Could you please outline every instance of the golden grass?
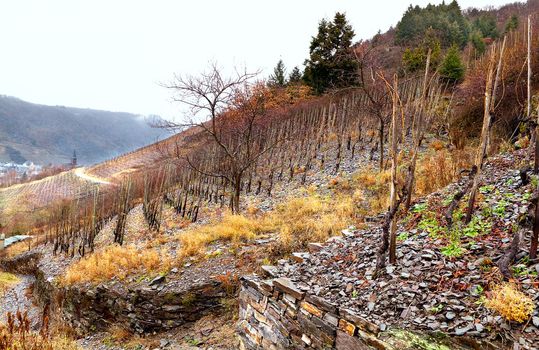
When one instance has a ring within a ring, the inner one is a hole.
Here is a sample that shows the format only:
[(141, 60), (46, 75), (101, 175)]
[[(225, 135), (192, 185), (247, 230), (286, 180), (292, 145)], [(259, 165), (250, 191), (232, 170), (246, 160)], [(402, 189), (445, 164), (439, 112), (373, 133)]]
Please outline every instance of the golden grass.
[(225, 214), (221, 221), (187, 230), (176, 236), (180, 243), (179, 258), (198, 256), (205, 256), (209, 245), (217, 241), (230, 242), (234, 245), (254, 239), (257, 235), (271, 232), (279, 234), (279, 239), (272, 245), (272, 255), (279, 255), (286, 254), (305, 247), (308, 242), (323, 241), (350, 225), (353, 221), (355, 210), (354, 200), (351, 195), (345, 196), (340, 195), (333, 198), (320, 196), (311, 192), (302, 197), (290, 198), (270, 212), (260, 215), (253, 215), (249, 216)]
[(336, 234), (341, 230), (350, 225), (354, 220), (355, 206), (352, 196), (323, 197), (312, 194), (302, 197), (289, 199), (263, 218), (263, 227), (270, 228), (275, 232), (279, 232), (279, 239), (273, 244), (273, 255), (280, 255), (290, 253), (296, 250), (304, 249), (308, 242), (321, 242)]
[[(470, 147), (460, 150), (449, 150), (440, 146), (444, 144), (435, 140), (431, 144), (432, 148), (420, 155), (416, 165), (415, 186), (414, 197), (427, 195), (448, 185), (458, 178), (461, 170), (470, 168), (472, 164), (475, 150)], [(358, 212), (362, 215), (374, 215), (388, 209), (389, 203), (389, 189), (391, 178), (391, 173), (389, 169), (380, 172), (375, 167), (368, 167), (355, 173), (347, 187), (354, 189), (354, 200), (357, 202), (364, 197), (362, 208)], [(399, 186), (403, 186), (407, 173), (408, 159), (404, 159), (401, 152), (400, 163), (397, 174)], [(340, 187), (333, 185), (337, 190), (346, 190), (345, 186)]]
[(24, 336), (18, 333), (12, 334), (8, 336), (8, 330), (0, 330), (0, 337), (3, 337), (0, 341), (0, 350), (24, 350), (28, 349), (51, 350), (81, 350), (81, 349), (76, 342), (69, 338), (64, 336), (58, 336), (46, 337), (38, 333), (32, 332), (25, 333)]
[(138, 273), (142, 273), (146, 274), (167, 272), (170, 267), (170, 259), (167, 253), (153, 249), (138, 249), (133, 246), (119, 246), (115, 245), (106, 249), (83, 258), (69, 267), (65, 275), (60, 280), (61, 285), (70, 285), (87, 282), (96, 283), (108, 280), (114, 277), (123, 280), (128, 276)]
[(6, 258), (12, 258), (28, 251), (40, 244), (44, 242), (44, 237), (38, 237), (34, 236), (34, 237), (28, 239), (24, 241), (18, 242), (11, 245), (4, 249), (1, 253), (2, 256)]
[[(368, 167), (353, 174), (351, 181), (354, 192), (353, 196), (357, 202), (361, 201), (361, 206), (359, 209), (359, 214), (364, 215), (375, 215), (387, 209), (389, 205), (389, 195), (391, 176), (390, 170), (387, 170), (380, 172), (374, 167)], [(403, 183), (404, 176), (399, 173), (399, 183)]]
[(11, 273), (3, 272), (0, 271), (0, 292), (4, 291), (10, 287), (11, 286), (19, 282), (19, 278)]
[(234, 243), (238, 243), (244, 241), (254, 238), (258, 232), (263, 231), (257, 219), (251, 219), (241, 215), (235, 215), (226, 213), (220, 222), (212, 224), (199, 226), (195, 228), (186, 230), (178, 235), (178, 239), (180, 243), (180, 250), (179, 254), (180, 258), (198, 255), (205, 254), (207, 245), (217, 241), (226, 241)]
[(535, 305), (532, 299), (523, 293), (517, 290), (515, 284), (505, 283), (495, 287), (492, 291), (490, 295), (486, 298), (485, 305), (488, 309), (494, 310), (507, 320), (521, 323), (527, 321), (533, 313)]
[(429, 151), (421, 155), (418, 161), (416, 171), (416, 179), (415, 196), (422, 196), (433, 192), (446, 186), (456, 180), (463, 169), (469, 169), (473, 163), (473, 158), (475, 153), (475, 149), (468, 147), (461, 150), (455, 150), (451, 151), (444, 149), (433, 151)]

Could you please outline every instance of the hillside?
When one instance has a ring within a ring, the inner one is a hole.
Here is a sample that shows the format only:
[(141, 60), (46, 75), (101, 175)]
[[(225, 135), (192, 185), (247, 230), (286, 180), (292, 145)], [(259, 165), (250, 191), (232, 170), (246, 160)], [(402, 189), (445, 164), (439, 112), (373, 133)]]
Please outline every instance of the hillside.
[(37, 164), (56, 164), (69, 162), (75, 149), (80, 164), (92, 164), (118, 155), (146, 145), (166, 136), (164, 131), (151, 128), (143, 117), (128, 113), (114, 112), (58, 106), (48, 106), (29, 103), (12, 97), (0, 96), (0, 161), (6, 162), (11, 161), (19, 163), (29, 160)]
[[(456, 0), (423, 7), (411, 5), (393, 29), (370, 40), (353, 44), (354, 30), (343, 12), (320, 22), (302, 73), (286, 76), (282, 60), (266, 83), (241, 70), (228, 77), (223, 69), (212, 63), (200, 74), (177, 74), (168, 86), (175, 101), (187, 106), (184, 125), (164, 120), (162, 126), (182, 132), (100, 162), (37, 180), (0, 189), (0, 227), (10, 245), (0, 251), (0, 292), (0, 305), (10, 305), (0, 311), (0, 350), (9, 350), (1, 341), (51, 343), (63, 336), (66, 346), (50, 345), (46, 350), (97, 349), (126, 350), (180, 349), (457, 350), (488, 349), (538, 350), (539, 338), (539, 139), (538, 112), (539, 73), (539, 36), (529, 34), (539, 28), (539, 16), (524, 17), (537, 11), (538, 0), (487, 10), (463, 10)], [(12, 320), (16, 308), (25, 313)]]

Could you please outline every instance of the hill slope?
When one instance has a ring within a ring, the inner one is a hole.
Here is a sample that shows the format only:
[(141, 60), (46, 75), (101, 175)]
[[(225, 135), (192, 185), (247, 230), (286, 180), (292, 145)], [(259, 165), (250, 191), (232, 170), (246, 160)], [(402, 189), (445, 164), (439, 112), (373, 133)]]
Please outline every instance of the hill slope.
[(9, 161), (22, 162), (29, 160), (39, 164), (56, 163), (64, 163), (70, 160), (73, 150), (77, 151), (79, 163), (84, 164), (94, 163), (129, 151), (153, 142), (165, 135), (164, 131), (151, 128), (143, 117), (129, 113), (113, 112), (57, 106), (48, 106), (29, 103), (12, 97), (0, 96), (0, 161)]

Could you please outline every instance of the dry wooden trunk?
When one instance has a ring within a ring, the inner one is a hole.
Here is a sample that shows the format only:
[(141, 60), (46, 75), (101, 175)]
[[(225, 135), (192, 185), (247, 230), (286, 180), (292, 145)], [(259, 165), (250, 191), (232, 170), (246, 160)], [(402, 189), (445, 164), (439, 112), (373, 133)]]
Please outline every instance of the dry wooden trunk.
[(414, 119), (414, 124), (415, 128), (414, 133), (414, 145), (413, 154), (410, 165), (409, 170), (408, 181), (406, 185), (407, 191), (407, 195), (405, 203), (405, 211), (408, 211), (410, 207), (412, 198), (415, 180), (415, 171), (417, 162), (417, 158), (420, 146), (422, 141), (423, 135), (423, 114), (425, 109), (428, 75), (429, 68), (430, 66), (431, 50), (429, 49), (427, 57), (421, 97), (419, 110)]
[[(398, 83), (396, 74), (394, 78), (393, 95), (392, 124), (391, 133), (391, 156), (392, 160), (391, 177), (390, 202), (390, 212), (396, 212), (397, 200), (397, 178), (398, 156), (398, 128), (397, 130), (398, 122), (397, 117), (398, 95)], [(396, 214), (391, 219), (389, 253), (389, 261), (392, 265), (396, 263)]]
[(493, 48), (490, 59), (486, 84), (485, 91), (484, 110), (484, 114), (480, 145), (476, 156), (476, 160), (475, 164), (477, 169), (470, 192), (467, 211), (465, 220), (466, 224), (470, 222), (475, 203), (475, 199), (479, 184), (479, 181), (483, 165), (487, 152), (487, 145), (488, 147), (492, 119), (491, 116), (491, 100), (494, 76), (494, 69), (495, 49)]

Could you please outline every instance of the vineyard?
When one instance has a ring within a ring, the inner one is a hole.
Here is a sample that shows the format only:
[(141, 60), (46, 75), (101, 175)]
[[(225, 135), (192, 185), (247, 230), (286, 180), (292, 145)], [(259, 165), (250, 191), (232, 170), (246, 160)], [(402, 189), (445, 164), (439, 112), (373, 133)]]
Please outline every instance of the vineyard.
[[(152, 126), (176, 132), (169, 138), (97, 164), (0, 189), (0, 226), (7, 235), (32, 234), (26, 243), (8, 247), (0, 256), (16, 265), (19, 258), (36, 260), (40, 282), (61, 293), (49, 300), (74, 298), (73, 304), (57, 305), (67, 323), (89, 333), (126, 333), (125, 337), (111, 342), (117, 344), (132, 336), (183, 339), (164, 332), (221, 311), (247, 349), (280, 347), (287, 348), (363, 348), (363, 339), (372, 346), (396, 329), (438, 333), (477, 342), (474, 348), (484, 348), (482, 341), (526, 344), (539, 334), (538, 285), (539, 199), (539, 106), (538, 101), (539, 73), (539, 36), (530, 33), (539, 26), (539, 16), (527, 16), (527, 26), (515, 24), (513, 16), (503, 34), (491, 29), (483, 12), (464, 12), (456, 2), (409, 8), (397, 26), (376, 38), (352, 44), (353, 31), (339, 12), (332, 21), (321, 21), (302, 75), (286, 78), (281, 60), (267, 82), (244, 68), (230, 73), (213, 62), (197, 75), (177, 75), (163, 86), (184, 109), (182, 121), (156, 120)], [(525, 309), (508, 311), (513, 302), (503, 295), (521, 302)], [(350, 44), (327, 50), (336, 41)], [(424, 33), (416, 32), (416, 24), (424, 26)]]
[[(488, 93), (499, 100), (492, 103), (491, 114), (497, 109), (505, 111), (508, 98), (519, 98), (525, 84), (517, 79), (519, 66), (513, 63), (526, 47), (524, 30), (511, 33), (503, 42), (493, 44), (490, 51), (469, 66), (470, 79), (456, 89), (429, 67), (430, 51), (424, 72), (399, 77), (381, 69), (376, 57), (368, 47), (360, 45), (355, 50), (356, 59), (361, 63), (358, 74), (362, 86), (339, 90), (317, 97), (306, 95), (303, 86), (291, 86), (285, 89), (269, 89), (265, 86), (251, 81), (254, 76), (247, 73), (226, 79), (214, 66), (199, 78), (180, 79), (171, 87), (180, 93), (179, 101), (208, 112), (204, 121), (162, 125), (181, 131), (172, 137), (88, 168), (66, 172), (37, 181), (10, 187), (0, 191), (0, 206), (4, 225), (15, 231), (38, 226), (43, 227), (59, 251), (72, 254), (92, 249), (93, 240), (105, 223), (117, 217), (113, 241), (122, 244), (125, 230), (125, 219), (134, 207), (141, 203), (149, 231), (160, 232), (163, 207), (168, 206), (184, 219), (196, 222), (207, 206), (227, 208), (238, 214), (246, 207), (240, 198), (246, 195), (272, 197), (275, 187), (295, 183), (305, 186), (309, 177), (323, 170), (337, 176), (345, 162), (354, 162), (359, 152), (377, 164), (378, 172), (391, 170), (391, 207), (397, 208), (401, 203), (408, 209), (414, 196), (416, 164), (426, 135), (447, 140), (448, 144), (458, 144), (455, 128), (461, 101), (477, 96), (466, 108), (482, 109), (481, 96), (494, 77), (485, 76), (484, 71), (497, 71), (496, 82)], [(503, 91), (498, 92), (498, 80), (504, 80)], [(221, 95), (216, 91), (229, 91)]]

